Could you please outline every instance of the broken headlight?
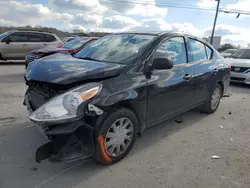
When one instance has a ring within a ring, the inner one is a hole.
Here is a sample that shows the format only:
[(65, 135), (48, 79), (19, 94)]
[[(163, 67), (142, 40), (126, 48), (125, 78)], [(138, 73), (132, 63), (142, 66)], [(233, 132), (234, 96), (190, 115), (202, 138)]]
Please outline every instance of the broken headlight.
[(47, 122), (70, 119), (77, 117), (79, 107), (83, 103), (96, 95), (100, 92), (102, 85), (98, 83), (89, 83), (73, 89), (65, 93), (54, 98), (53, 98), (35, 111), (31, 114), (29, 118), (34, 121), (39, 122)]

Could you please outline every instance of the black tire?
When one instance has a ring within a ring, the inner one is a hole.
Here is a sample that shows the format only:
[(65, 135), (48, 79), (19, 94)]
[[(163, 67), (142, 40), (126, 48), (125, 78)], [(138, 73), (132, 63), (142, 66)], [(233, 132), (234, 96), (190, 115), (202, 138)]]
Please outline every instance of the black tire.
[[(222, 88), (217, 82), (216, 86), (211, 93), (209, 98), (201, 107), (201, 111), (207, 113), (212, 114), (210, 113), (214, 113), (217, 109), (220, 103), (220, 99), (222, 98), (223, 90), (222, 92)], [(213, 96), (214, 94), (217, 89), (220, 93), (218, 104), (214, 107), (212, 107), (211, 100), (212, 102)]]
[[(138, 122), (137, 118), (134, 113), (130, 110), (125, 108), (120, 108), (115, 111), (109, 114), (102, 124), (102, 125), (98, 131), (97, 129), (96, 142), (96, 147), (95, 158), (98, 163), (105, 164), (105, 165), (109, 164), (113, 164), (121, 160), (122, 159), (129, 153), (133, 146), (135, 142), (137, 136), (138, 128)], [(131, 141), (129, 145), (125, 151), (120, 155), (116, 157), (112, 156), (109, 156), (106, 151), (104, 143), (106, 133), (107, 133), (113, 123), (120, 118), (124, 118), (124, 117), (129, 119), (132, 122), (133, 126), (133, 133)]]

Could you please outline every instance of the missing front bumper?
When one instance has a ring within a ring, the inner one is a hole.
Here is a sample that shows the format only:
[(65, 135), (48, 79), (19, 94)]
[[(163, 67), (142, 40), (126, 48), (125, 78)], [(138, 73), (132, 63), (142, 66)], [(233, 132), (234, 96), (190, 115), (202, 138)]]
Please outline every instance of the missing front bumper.
[[(94, 134), (93, 130), (88, 127), (81, 127), (76, 130), (77, 131), (72, 132), (59, 130), (59, 131), (54, 130), (54, 133), (58, 133), (51, 136), (50, 137), (51, 141), (39, 147), (36, 152), (36, 162), (40, 163), (43, 160), (48, 159), (53, 162), (68, 161), (74, 161), (76, 160), (89, 158), (93, 156), (95, 151), (95, 147)], [(62, 134), (62, 133), (66, 133), (67, 134)]]

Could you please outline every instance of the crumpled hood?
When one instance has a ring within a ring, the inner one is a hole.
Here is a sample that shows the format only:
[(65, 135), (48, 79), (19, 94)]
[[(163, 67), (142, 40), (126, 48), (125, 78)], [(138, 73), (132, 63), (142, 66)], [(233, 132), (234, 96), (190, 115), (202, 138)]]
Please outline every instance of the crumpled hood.
[(58, 47), (57, 48), (53, 47), (45, 47), (47, 48), (42, 48), (33, 50), (28, 53), (43, 53), (58, 52), (67, 51), (71, 51), (71, 49), (64, 48)]
[(245, 67), (250, 67), (250, 59), (242, 59), (230, 58), (225, 59), (228, 60), (226, 61), (232, 65), (230, 66)]
[(111, 63), (100, 62), (96, 61), (84, 60), (78, 59), (73, 57), (69, 54), (57, 53), (32, 62), (27, 68), (27, 71), (25, 77), (28, 81), (38, 81), (50, 83), (61, 84), (65, 85), (73, 83), (90, 79), (98, 79), (118, 75), (124, 67), (123, 65)]

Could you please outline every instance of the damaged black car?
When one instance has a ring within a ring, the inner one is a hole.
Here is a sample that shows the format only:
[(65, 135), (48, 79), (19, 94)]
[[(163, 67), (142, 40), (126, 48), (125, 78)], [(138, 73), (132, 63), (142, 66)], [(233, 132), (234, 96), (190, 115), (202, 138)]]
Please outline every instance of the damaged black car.
[(133, 146), (138, 134), (142, 134), (147, 127), (154, 125), (198, 106), (203, 112), (214, 113), (219, 106), (220, 100), (229, 85), (230, 67), (215, 49), (208, 43), (189, 35), (178, 33), (119, 33), (106, 36), (92, 43), (73, 56), (69, 54), (59, 53), (37, 60), (28, 66), (25, 78), (28, 88), (25, 95), (24, 103), (31, 114), (29, 118), (51, 140), (37, 149), (36, 156), (37, 163), (48, 158), (53, 161), (70, 161), (92, 157), (102, 164), (112, 164), (124, 158), (129, 152)]

